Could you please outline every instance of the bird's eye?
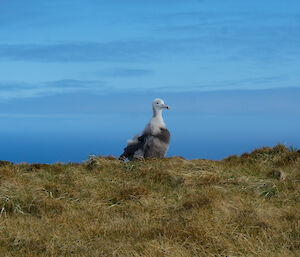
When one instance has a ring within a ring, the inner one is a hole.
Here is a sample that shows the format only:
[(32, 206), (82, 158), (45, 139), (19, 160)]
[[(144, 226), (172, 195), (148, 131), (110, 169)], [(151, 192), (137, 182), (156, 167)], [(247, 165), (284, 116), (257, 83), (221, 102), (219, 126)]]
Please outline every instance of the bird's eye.
[(158, 102), (155, 104), (160, 104)]

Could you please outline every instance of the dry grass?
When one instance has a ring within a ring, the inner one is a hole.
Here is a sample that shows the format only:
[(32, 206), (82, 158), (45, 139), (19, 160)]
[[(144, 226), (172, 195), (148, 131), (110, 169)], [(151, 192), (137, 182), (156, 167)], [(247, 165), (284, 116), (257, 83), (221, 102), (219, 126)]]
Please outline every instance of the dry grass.
[(273, 148), (262, 148), (241, 156), (231, 156), (222, 161), (193, 160), (189, 161), (179, 158), (173, 158), (123, 163), (111, 157), (92, 158), (84, 164), (56, 164), (52, 165), (40, 164), (23, 164), (13, 165), (8, 162), (0, 162), (0, 256), (173, 256), (300, 256), (300, 153), (279, 145)]

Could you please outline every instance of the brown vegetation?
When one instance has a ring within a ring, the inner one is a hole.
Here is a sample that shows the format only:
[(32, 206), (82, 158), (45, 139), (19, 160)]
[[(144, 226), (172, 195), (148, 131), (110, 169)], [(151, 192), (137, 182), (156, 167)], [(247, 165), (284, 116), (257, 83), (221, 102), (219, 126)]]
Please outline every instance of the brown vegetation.
[(266, 147), (238, 156), (232, 156), (220, 161), (195, 160), (189, 161), (179, 157), (123, 163), (111, 157), (94, 157), (81, 164), (14, 164), (7, 162), (0, 162), (0, 256), (173, 256), (300, 256), (300, 153), (279, 145), (273, 148)]

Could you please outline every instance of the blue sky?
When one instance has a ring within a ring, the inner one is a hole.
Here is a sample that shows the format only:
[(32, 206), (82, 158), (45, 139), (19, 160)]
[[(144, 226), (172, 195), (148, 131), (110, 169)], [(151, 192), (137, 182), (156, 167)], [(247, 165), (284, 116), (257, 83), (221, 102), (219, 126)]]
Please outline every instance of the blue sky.
[(29, 0), (25, 1), (0, 1), (0, 139), (5, 143), (0, 150), (0, 159), (31, 162), (78, 161), (86, 159), (89, 154), (98, 153), (119, 155), (129, 137), (140, 131), (151, 116), (151, 103), (154, 97), (162, 97), (173, 108), (164, 116), (173, 136), (169, 155), (182, 155), (187, 158), (204, 158), (219, 159), (231, 154), (238, 154), (263, 145), (273, 145), (280, 142), (300, 147), (298, 111), (300, 107), (300, 13), (300, 2), (295, 0), (281, 1), (277, 0), (249, 1), (229, 0), (225, 1), (165, 0), (139, 1), (135, 0), (91, 1), (58, 0), (48, 1)]

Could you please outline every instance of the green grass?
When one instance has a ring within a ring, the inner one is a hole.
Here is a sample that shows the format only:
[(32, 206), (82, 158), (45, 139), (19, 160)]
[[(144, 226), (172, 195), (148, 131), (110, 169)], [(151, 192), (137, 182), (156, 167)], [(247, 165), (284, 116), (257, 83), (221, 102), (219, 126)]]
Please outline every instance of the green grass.
[(300, 153), (293, 149), (278, 145), (273, 148), (266, 147), (238, 156), (231, 156), (221, 161), (195, 160), (190, 161), (177, 157), (124, 163), (110, 157), (91, 157), (87, 162), (80, 164), (20, 164), (14, 165), (8, 162), (0, 162), (0, 256), (173, 256), (300, 256)]

